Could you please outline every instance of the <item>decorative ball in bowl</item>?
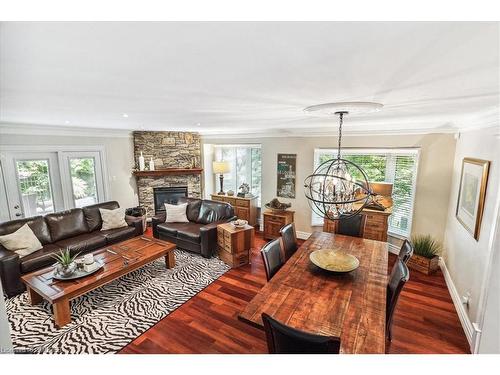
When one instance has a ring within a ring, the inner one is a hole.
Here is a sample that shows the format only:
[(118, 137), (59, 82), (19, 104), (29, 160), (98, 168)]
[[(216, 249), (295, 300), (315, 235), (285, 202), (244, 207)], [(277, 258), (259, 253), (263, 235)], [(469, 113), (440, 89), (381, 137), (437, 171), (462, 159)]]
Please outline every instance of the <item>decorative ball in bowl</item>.
[(291, 207), (291, 203), (285, 203), (281, 202), (276, 198), (265, 204), (265, 207), (274, 211), (284, 211), (289, 208)]
[(231, 224), (236, 227), (239, 228), (243, 227), (248, 224), (248, 221), (240, 219), (238, 219), (233, 221), (232, 220)]

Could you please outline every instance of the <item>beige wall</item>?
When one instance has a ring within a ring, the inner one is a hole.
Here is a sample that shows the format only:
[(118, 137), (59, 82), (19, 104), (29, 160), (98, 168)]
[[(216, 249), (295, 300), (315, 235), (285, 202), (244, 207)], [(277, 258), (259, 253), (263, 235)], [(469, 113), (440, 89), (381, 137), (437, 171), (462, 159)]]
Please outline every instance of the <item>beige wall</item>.
[[(447, 216), (447, 224), (445, 234), (445, 261), (451, 277), (460, 297), (470, 292), (470, 301), (467, 313), (471, 322), (477, 322), (481, 328), (487, 288), (490, 271), (490, 265), (493, 259), (493, 239), (498, 212), (500, 175), (500, 142), (498, 138), (498, 129), (492, 128), (462, 133), (457, 143), (456, 154), (454, 160), (452, 186), (449, 198), (449, 208)], [(462, 163), (463, 157), (471, 157), (491, 161), (490, 170), (479, 240), (477, 242), (455, 217), (456, 204), (458, 197)], [(499, 316), (500, 306), (491, 306), (497, 310), (493, 313)], [(498, 268), (490, 272), (497, 273)], [(499, 335), (498, 331), (493, 334)]]
[[(130, 173), (134, 164), (133, 155), (133, 144), (132, 137), (123, 136), (117, 137), (89, 137), (77, 135), (78, 136), (36, 135), (32, 136), (26, 135), (0, 134), (0, 145), (43, 145), (66, 146), (82, 145), (103, 146), (106, 151), (107, 165), (106, 165), (109, 177), (109, 199), (116, 200), (124, 207), (132, 207), (138, 204), (135, 179)], [(89, 132), (93, 131), (89, 128)]]
[[(436, 135), (358, 136), (343, 137), (343, 147), (390, 147), (394, 148), (411, 147), (421, 147), (419, 164), (414, 217), (412, 229), (413, 233), (429, 233), (442, 241), (447, 216), (455, 147), (455, 140), (452, 134), (440, 134)], [(210, 138), (206, 139), (202, 138), (202, 142), (206, 144), (229, 144), (260, 143), (262, 147), (262, 203), (268, 202), (276, 195), (276, 166), (278, 153), (297, 153), (297, 198), (283, 201), (290, 201), (296, 213), (296, 226), (298, 231), (311, 232), (316, 228), (311, 227), (311, 211), (303, 193), (302, 184), (306, 176), (313, 172), (314, 149), (320, 147), (325, 148), (337, 146), (337, 137), (295, 137), (236, 139), (222, 139)]]

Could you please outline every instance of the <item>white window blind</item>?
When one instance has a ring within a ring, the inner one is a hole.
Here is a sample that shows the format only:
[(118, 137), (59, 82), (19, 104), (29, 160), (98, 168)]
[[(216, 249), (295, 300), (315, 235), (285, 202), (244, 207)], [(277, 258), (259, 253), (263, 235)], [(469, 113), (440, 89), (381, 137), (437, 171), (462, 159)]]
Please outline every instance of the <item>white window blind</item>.
[[(258, 197), (257, 203), (260, 207), (261, 185), (261, 150), (260, 145), (214, 145), (214, 161), (226, 161), (230, 163), (230, 172), (224, 175), (224, 191), (233, 190), (236, 194), (241, 183), (248, 183), (253, 194)], [(215, 186), (219, 187), (219, 179), (218, 175), (214, 175), (215, 181)]]
[[(413, 215), (415, 191), (419, 150), (414, 148), (409, 149), (344, 149), (342, 153), (342, 158), (349, 160), (359, 165), (366, 173), (370, 182), (388, 182), (393, 183), (393, 212), (389, 219), (389, 234), (405, 237), (409, 237), (411, 232), (412, 219)], [(337, 149), (315, 149), (314, 170), (322, 163), (336, 157), (337, 153)], [(313, 212), (312, 219), (312, 225), (322, 225), (324, 220)], [(353, 176), (359, 180), (362, 176)]]

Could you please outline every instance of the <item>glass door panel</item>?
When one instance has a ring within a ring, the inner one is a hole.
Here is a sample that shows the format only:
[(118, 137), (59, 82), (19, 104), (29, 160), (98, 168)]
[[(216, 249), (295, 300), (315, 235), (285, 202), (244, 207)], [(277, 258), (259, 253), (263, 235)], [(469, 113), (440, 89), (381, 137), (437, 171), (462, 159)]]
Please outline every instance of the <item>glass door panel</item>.
[(95, 157), (69, 157), (69, 164), (74, 206), (77, 207), (82, 207), (98, 203), (99, 199), (97, 188), (96, 179)]
[(37, 160), (16, 160), (16, 169), (18, 184), (22, 202), (24, 216), (28, 217), (55, 212), (53, 196), (49, 171), (49, 159), (39, 159)]
[(3, 175), (3, 179), (8, 205), (10, 219), (16, 219), (46, 214), (59, 211), (64, 209), (60, 179), (59, 166), (56, 152), (6, 152), (2, 161)]

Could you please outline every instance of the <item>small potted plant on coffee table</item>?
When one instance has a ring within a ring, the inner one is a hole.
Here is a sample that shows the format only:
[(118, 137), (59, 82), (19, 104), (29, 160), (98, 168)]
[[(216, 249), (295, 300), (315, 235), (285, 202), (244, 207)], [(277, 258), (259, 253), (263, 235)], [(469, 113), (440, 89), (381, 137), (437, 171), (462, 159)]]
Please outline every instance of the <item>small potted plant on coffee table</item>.
[(415, 270), (422, 272), (428, 275), (434, 273), (439, 267), (439, 256), (443, 250), (441, 244), (430, 235), (415, 235), (410, 238), (415, 252), (408, 262), (408, 267)]
[(66, 277), (71, 275), (75, 271), (76, 267), (75, 260), (80, 253), (75, 254), (74, 256), (71, 256), (69, 248), (65, 250), (61, 250), (60, 254), (51, 255), (57, 262), (56, 269), (55, 267), (55, 272), (61, 276)]

